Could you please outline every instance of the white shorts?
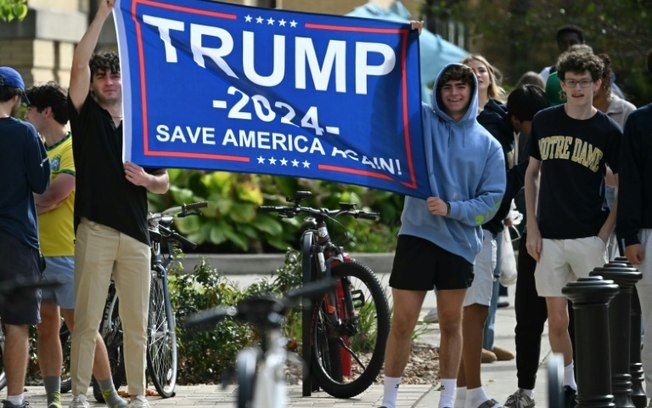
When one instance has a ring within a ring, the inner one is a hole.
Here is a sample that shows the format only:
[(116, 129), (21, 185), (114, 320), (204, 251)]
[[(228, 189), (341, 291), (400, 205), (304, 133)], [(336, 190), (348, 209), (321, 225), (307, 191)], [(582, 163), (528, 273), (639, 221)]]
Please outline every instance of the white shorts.
[(490, 306), (493, 290), (494, 274), (497, 258), (497, 243), (493, 236), (489, 231), (483, 230), (483, 242), (481, 250), (475, 258), (474, 263), (474, 276), (472, 284), (467, 290), (464, 301), (464, 307), (476, 304), (486, 306)]
[(540, 297), (563, 297), (562, 290), (568, 283), (587, 277), (594, 268), (603, 266), (607, 262), (606, 255), (606, 243), (597, 236), (583, 238), (571, 239), (542, 239), (542, 249), (540, 259), (536, 266), (535, 275), (536, 288)]

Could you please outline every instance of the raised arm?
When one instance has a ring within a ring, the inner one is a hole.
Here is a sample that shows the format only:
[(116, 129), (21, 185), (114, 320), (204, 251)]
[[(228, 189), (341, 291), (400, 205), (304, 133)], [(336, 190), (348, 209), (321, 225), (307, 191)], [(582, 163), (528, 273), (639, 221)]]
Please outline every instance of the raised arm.
[(91, 71), (90, 72), (89, 62), (97, 44), (101, 30), (106, 20), (113, 10), (114, 0), (100, 0), (98, 10), (94, 18), (74, 51), (71, 72), (71, 76), (69, 88), (69, 97), (78, 112), (87, 97), (90, 89)]

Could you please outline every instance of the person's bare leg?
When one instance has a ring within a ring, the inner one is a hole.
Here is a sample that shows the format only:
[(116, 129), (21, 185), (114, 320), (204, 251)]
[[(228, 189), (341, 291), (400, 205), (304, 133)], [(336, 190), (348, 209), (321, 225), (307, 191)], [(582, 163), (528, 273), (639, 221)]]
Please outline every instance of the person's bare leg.
[(386, 376), (393, 377), (400, 377), (409, 359), (412, 336), (426, 293), (425, 291), (415, 291), (396, 289), (392, 289), (393, 303), (393, 312), (392, 321), (385, 352), (385, 363), (384, 372)]
[(437, 307), (439, 316), (440, 336), (440, 350), (439, 355), (440, 361), (440, 365), (439, 369), (441, 378), (456, 378), (461, 358), (462, 350), (462, 307), (466, 289), (456, 289), (454, 290), (443, 290), (437, 291)]
[(16, 325), (4, 324), (5, 334), (5, 349), (3, 355), (3, 360), (7, 383), (7, 396), (17, 396), (22, 394), (24, 390), (25, 378), (26, 374), (29, 348), (29, 337), (27, 325)]
[(61, 322), (60, 314), (58, 305), (53, 302), (42, 302), (40, 308), (41, 322), (37, 327), (37, 351), (38, 361), (47, 397), (47, 402), (49, 407), (54, 405), (61, 406), (61, 396), (60, 392), (61, 380), (61, 372), (63, 356), (59, 333)]
[(411, 347), (412, 334), (414, 330), (422, 304), (426, 294), (426, 291), (415, 291), (396, 289), (392, 289), (393, 303), (393, 312), (391, 325), (385, 352), (385, 360), (383, 386), (383, 406), (390, 408), (394, 408), (396, 403), (401, 377), (409, 359)]
[(481, 386), (481, 376), (480, 372), (484, 325), (488, 312), (488, 307), (478, 304), (474, 304), (464, 308), (463, 315), (463, 346), (462, 357), (464, 370), (465, 384), (468, 389), (473, 389)]
[[(102, 337), (98, 332), (96, 339), (96, 345), (93, 364), (93, 375), (95, 379), (100, 380), (110, 379), (112, 375), (109, 362), (107, 349)], [(62, 309), (61, 314), (63, 315), (65, 323), (71, 333), (74, 327), (74, 309)]]
[(41, 322), (37, 327), (37, 349), (38, 361), (42, 377), (51, 376), (61, 376), (62, 354), (62, 350), (59, 336), (59, 332), (61, 321), (60, 319), (59, 308), (55, 303), (47, 302), (42, 302), (40, 308)]
[(562, 353), (564, 358), (564, 365), (567, 366), (573, 361), (573, 356), (572, 345), (568, 329), (569, 324), (568, 305), (567, 299), (563, 297), (545, 297), (548, 316), (549, 340), (552, 351), (558, 353)]

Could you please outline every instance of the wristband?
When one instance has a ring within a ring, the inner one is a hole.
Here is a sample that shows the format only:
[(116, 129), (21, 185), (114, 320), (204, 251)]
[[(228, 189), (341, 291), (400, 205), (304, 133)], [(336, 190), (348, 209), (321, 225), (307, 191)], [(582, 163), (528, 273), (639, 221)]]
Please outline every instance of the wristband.
[(450, 202), (446, 202), (447, 208), (446, 216), (449, 216), (450, 215), (451, 207)]

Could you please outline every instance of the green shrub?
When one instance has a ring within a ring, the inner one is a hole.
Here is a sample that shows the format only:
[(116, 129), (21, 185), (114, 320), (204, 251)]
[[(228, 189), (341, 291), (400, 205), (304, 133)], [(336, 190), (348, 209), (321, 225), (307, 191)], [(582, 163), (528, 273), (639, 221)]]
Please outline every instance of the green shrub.
[(171, 169), (169, 173), (172, 186), (167, 194), (148, 196), (153, 210), (159, 211), (174, 205), (204, 200), (209, 202), (208, 208), (202, 210), (202, 217), (188, 217), (176, 220), (176, 228), (185, 236), (199, 244), (198, 253), (249, 253), (280, 252), (295, 244), (301, 225), (301, 217), (282, 220), (273, 214), (257, 213), (257, 207), (262, 204), (286, 204), (286, 199), (299, 190), (310, 190), (314, 196), (305, 203), (310, 206), (336, 208), (340, 202), (353, 202), (363, 208), (382, 213), (380, 222), (359, 221), (345, 218), (340, 219), (341, 226), (332, 225), (336, 242), (347, 246), (348, 251), (367, 252), (384, 252), (394, 250), (403, 199), (399, 194), (356, 186), (309, 179), (253, 174)]
[[(279, 267), (273, 279), (264, 279), (242, 289), (227, 279), (202, 259), (192, 273), (178, 273), (170, 277), (171, 298), (178, 322), (177, 328), (178, 346), (178, 380), (180, 384), (193, 383), (211, 383), (220, 381), (224, 373), (233, 372), (236, 355), (242, 349), (257, 343), (259, 339), (250, 326), (227, 319), (209, 330), (185, 330), (182, 323), (187, 317), (198, 311), (212, 308), (233, 306), (246, 297), (262, 294), (271, 294), (279, 297), (291, 289), (301, 285), (300, 263), (296, 251), (287, 250), (284, 266)], [(287, 315), (284, 327), (284, 333), (292, 343), (298, 343), (301, 335), (301, 320), (299, 311), (292, 311)]]

